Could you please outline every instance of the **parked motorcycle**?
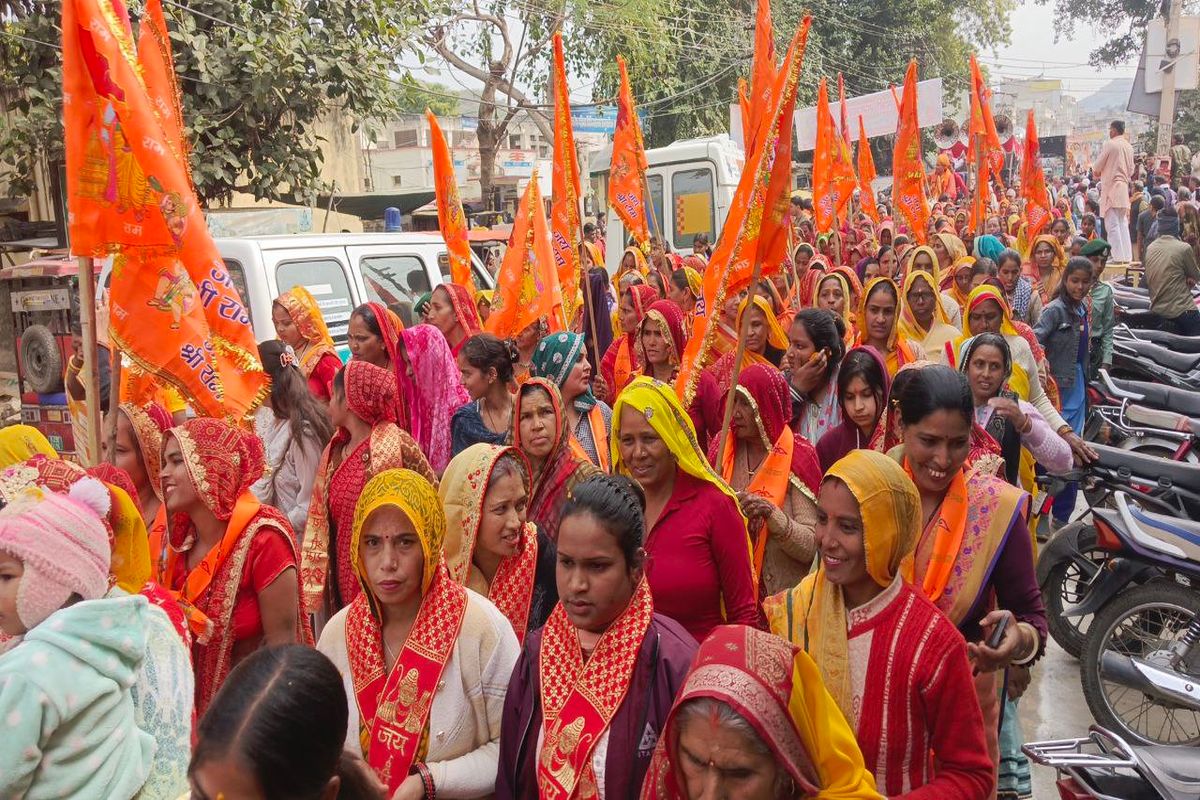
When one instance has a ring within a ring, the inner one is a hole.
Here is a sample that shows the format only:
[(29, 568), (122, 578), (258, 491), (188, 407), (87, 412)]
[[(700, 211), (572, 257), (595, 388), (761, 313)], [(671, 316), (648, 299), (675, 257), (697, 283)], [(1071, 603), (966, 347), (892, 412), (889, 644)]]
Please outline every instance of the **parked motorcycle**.
[(1092, 516), (1097, 545), (1111, 553), (1110, 559), (1094, 574), (1080, 603), (1065, 610), (1066, 617), (1094, 613), (1080, 662), (1083, 691), (1092, 715), (1102, 725), (1145, 744), (1177, 744), (1200, 745), (1200, 524), (1182, 516), (1158, 514), (1145, 509), (1128, 494), (1121, 491), (1115, 495), (1116, 509), (1093, 509)]
[(1061, 800), (1200, 800), (1200, 757), (1192, 748), (1130, 744), (1115, 733), (1098, 726), (1092, 726), (1087, 737), (1027, 743), (1021, 749), (1034, 764), (1055, 768), (1059, 778), (1056, 784)]
[(1088, 417), (1083, 434), (1086, 440), (1173, 460), (1200, 464), (1200, 393), (1185, 391), (1153, 383), (1114, 379), (1107, 370), (1101, 369), (1097, 380), (1089, 384)]
[(1191, 391), (1200, 390), (1200, 353), (1179, 353), (1160, 345), (1146, 341), (1114, 338), (1112, 372), (1115, 377), (1161, 382), (1173, 387)]
[(1112, 555), (1111, 550), (1100, 545), (1093, 519), (1095, 510), (1114, 505), (1118, 493), (1132, 493), (1153, 510), (1169, 517), (1200, 520), (1200, 465), (1170, 461), (1128, 450), (1095, 444), (1099, 459), (1087, 467), (1061, 475), (1046, 475), (1038, 480), (1045, 495), (1040, 513), (1047, 514), (1054, 497), (1068, 481), (1078, 481), (1088, 504), (1086, 511), (1056, 533), (1040, 550), (1036, 566), (1038, 581), (1043, 593), (1050, 635), (1070, 655), (1080, 658), (1095, 609), (1082, 605), (1089, 586)]

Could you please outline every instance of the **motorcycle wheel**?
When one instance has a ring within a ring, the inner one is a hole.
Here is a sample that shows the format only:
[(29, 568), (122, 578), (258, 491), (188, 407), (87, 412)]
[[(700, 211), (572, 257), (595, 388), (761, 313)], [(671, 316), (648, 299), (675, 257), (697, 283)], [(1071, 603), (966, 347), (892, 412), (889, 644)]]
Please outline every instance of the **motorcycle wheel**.
[[(1084, 597), (1090, 577), (1071, 559), (1057, 564), (1049, 571), (1043, 591), (1049, 633), (1066, 652), (1076, 659), (1080, 658), (1085, 646), (1086, 637), (1094, 615), (1067, 618), (1063, 614), (1065, 609), (1080, 602)], [(1078, 527), (1078, 551), (1085, 558), (1101, 567), (1110, 555), (1109, 551), (1097, 546), (1095, 529), (1090, 522), (1080, 521), (1063, 528), (1057, 535), (1068, 534), (1070, 527)]]
[(1171, 581), (1153, 581), (1120, 594), (1096, 614), (1092, 622), (1081, 662), (1082, 689), (1090, 711), (1100, 725), (1145, 744), (1179, 745), (1200, 745), (1200, 711), (1169, 707), (1153, 700), (1137, 690), (1104, 678), (1100, 673), (1101, 654), (1108, 650), (1135, 657), (1144, 657), (1167, 648), (1181, 637), (1193, 618), (1199, 601), (1196, 592)]

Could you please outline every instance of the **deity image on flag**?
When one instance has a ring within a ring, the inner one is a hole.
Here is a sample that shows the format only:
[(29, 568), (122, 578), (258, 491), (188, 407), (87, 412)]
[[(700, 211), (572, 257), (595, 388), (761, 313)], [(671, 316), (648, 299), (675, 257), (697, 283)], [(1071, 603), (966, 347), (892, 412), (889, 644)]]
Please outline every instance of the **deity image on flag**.
[(182, 318), (194, 309), (198, 300), (198, 291), (181, 263), (173, 259), (170, 265), (160, 268), (158, 284), (153, 297), (147, 301), (147, 305), (160, 311), (169, 312), (172, 317), (171, 330), (179, 330)]

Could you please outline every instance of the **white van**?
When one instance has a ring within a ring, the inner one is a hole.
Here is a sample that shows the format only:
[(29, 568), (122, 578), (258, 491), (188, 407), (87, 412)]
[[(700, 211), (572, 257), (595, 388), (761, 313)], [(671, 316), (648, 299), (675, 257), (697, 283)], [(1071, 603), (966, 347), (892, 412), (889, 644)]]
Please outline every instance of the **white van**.
[[(298, 234), (216, 239), (216, 245), (238, 289), (250, 309), (255, 338), (260, 341), (276, 337), (270, 311), (273, 299), (296, 285), (304, 285), (318, 301), (341, 356), (348, 358), (347, 330), (350, 314), (358, 304), (374, 301), (384, 303), (398, 314), (406, 326), (414, 323), (412, 307), (420, 295), (449, 280), (449, 257), (444, 239), (436, 232), (418, 232), (353, 234)], [(494, 288), (494, 280), (474, 254), (472, 260), (475, 285), (480, 288)]]
[[(728, 213), (744, 164), (744, 155), (740, 147), (725, 133), (714, 136), (679, 141), (665, 147), (647, 150), (647, 180), (655, 217), (650, 223), (651, 235), (661, 230), (674, 251), (686, 255), (691, 254), (694, 235), (704, 232), (714, 245)], [(591, 157), (590, 178), (598, 207), (604, 209), (608, 222), (605, 234), (606, 266), (610, 273), (615, 273), (628, 240), (628, 232), (607, 203), (608, 174), (611, 162), (611, 144)], [(670, 202), (664, 205), (664, 188), (668, 185)]]

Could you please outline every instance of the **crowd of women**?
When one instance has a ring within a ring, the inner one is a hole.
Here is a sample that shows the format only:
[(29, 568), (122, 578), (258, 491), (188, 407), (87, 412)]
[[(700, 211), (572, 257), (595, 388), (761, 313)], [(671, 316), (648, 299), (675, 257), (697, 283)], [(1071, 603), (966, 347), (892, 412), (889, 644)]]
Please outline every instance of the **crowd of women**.
[(714, 309), (700, 372), (679, 379), (709, 266), (706, 241), (688, 256), (629, 247), (610, 282), (597, 244), (583, 248), (593, 298), (572, 330), (549, 331), (544, 320), (507, 342), (481, 331), (489, 298), (446, 283), (423, 300), (420, 323), (406, 328), (391, 309), (373, 302), (352, 311), (344, 366), (313, 298), (300, 286), (274, 302), (275, 339), (259, 346), (271, 392), (250, 427), (202, 417), (177, 424), (158, 403), (120, 405), (106, 462), (86, 469), (60, 458), (33, 428), (0, 430), (0, 725), (0, 796), (38, 798), (593, 798), (984, 798), (1028, 795), (1016, 703), (1046, 642), (1045, 612), (1035, 579), (1030, 492), (1035, 469), (1062, 470), (1092, 454), (1079, 437), (1088, 371), (1104, 361), (1109, 331), (1095, 319), (1107, 247), (1095, 239), (1070, 260), (1058, 231), (1027, 242), (1000, 217), (971, 237), (962, 211), (937, 206), (926, 246), (861, 216), (820, 238), (797, 207), (793, 257)]

